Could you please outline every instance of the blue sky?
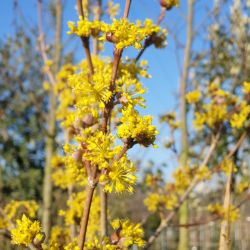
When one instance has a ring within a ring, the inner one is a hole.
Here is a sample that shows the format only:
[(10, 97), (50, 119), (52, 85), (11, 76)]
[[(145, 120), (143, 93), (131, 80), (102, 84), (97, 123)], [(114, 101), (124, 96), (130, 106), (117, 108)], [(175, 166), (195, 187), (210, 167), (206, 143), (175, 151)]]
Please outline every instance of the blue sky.
[[(142, 59), (149, 60), (149, 72), (153, 78), (144, 82), (148, 92), (145, 96), (147, 101), (147, 108), (142, 112), (145, 114), (150, 114), (154, 116), (154, 122), (158, 127), (160, 131), (158, 145), (160, 146), (158, 149), (148, 148), (145, 155), (145, 149), (137, 147), (131, 154), (138, 157), (142, 157), (144, 160), (151, 159), (159, 164), (161, 162), (166, 162), (171, 169), (176, 165), (176, 161), (171, 153), (161, 147), (160, 144), (167, 135), (165, 131), (168, 131), (158, 124), (158, 116), (166, 111), (177, 110), (178, 106), (178, 92), (180, 75), (176, 58), (176, 52), (174, 42), (171, 35), (168, 36), (168, 46), (164, 49), (157, 50), (152, 47), (147, 50)], [(156, 21), (160, 11), (160, 7), (157, 0), (133, 0), (129, 18), (132, 20), (150, 18)], [(185, 24), (184, 20), (186, 13), (186, 1), (181, 1), (181, 6), (168, 12), (162, 24), (164, 28), (169, 27), (178, 35), (181, 41), (185, 41)], [(3, 0), (0, 4), (1, 11), (0, 22), (1, 23), (0, 34), (1, 39), (4, 39), (13, 33), (13, 22), (15, 13), (13, 10), (13, 5), (11, 0)], [(21, 7), (25, 19), (29, 25), (33, 25), (36, 21), (37, 17), (36, 0), (19, 0), (18, 2)], [(67, 24), (68, 20), (76, 21), (77, 17), (75, 7), (75, 1), (67, 0), (63, 20), (63, 36), (66, 40)], [(195, 10), (196, 22), (202, 20), (204, 13), (201, 9), (198, 3)], [(137, 54), (137, 50), (125, 50), (123, 56), (131, 56)], [(78, 47), (77, 53), (80, 61), (83, 55), (81, 47)], [(183, 50), (178, 50), (179, 61), (182, 62)], [(49, 38), (50, 28), (45, 24), (45, 32)], [(125, 1), (116, 0), (117, 3), (124, 3)], [(198, 40), (195, 46), (201, 47)], [(211, 0), (209, 5), (211, 5)]]

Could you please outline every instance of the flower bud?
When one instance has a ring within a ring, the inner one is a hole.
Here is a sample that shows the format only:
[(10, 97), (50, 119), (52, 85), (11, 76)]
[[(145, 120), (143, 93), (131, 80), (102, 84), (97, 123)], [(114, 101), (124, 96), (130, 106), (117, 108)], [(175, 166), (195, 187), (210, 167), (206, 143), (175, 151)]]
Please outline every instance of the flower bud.
[(160, 5), (165, 8), (167, 9), (165, 10), (171, 10), (172, 8), (173, 7), (178, 5), (179, 1), (177, 0), (160, 0)]
[(43, 243), (45, 239), (45, 233), (44, 232), (40, 232), (42, 233), (37, 234), (33, 241), (33, 244), (36, 246), (42, 245), (40, 244)]
[(82, 150), (78, 150), (76, 151), (72, 154), (72, 158), (77, 162), (80, 162), (82, 159), (82, 154), (83, 154)]
[(83, 121), (84, 125), (88, 126), (86, 127), (92, 126), (95, 122), (95, 120), (92, 114), (88, 114), (84, 116)]
[(122, 104), (127, 104), (128, 102), (127, 98), (125, 96), (121, 96), (119, 99), (119, 102)]
[(112, 32), (107, 32), (106, 35), (106, 40), (112, 43), (115, 43), (117, 40), (115, 36), (114, 36)]
[(91, 127), (92, 131), (92, 132), (96, 132), (99, 128), (99, 124), (95, 123), (97, 124), (95, 124)]

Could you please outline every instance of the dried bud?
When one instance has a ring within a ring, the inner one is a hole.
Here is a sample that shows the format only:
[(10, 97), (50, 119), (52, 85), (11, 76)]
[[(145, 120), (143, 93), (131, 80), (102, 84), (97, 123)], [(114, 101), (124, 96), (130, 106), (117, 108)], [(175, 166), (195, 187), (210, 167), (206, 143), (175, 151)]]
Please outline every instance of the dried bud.
[(122, 104), (127, 104), (128, 102), (127, 98), (125, 96), (121, 96), (119, 99), (119, 102)]
[(84, 124), (82, 120), (83, 119), (77, 118), (74, 123), (73, 125), (75, 129), (78, 129), (84, 127)]
[(86, 127), (92, 126), (95, 122), (95, 120), (92, 114), (88, 114), (84, 116), (83, 121), (84, 125), (88, 126)]
[(73, 159), (77, 162), (80, 162), (82, 159), (82, 154), (83, 154), (82, 150), (78, 150), (72, 154)]
[(99, 128), (99, 124), (95, 123), (97, 124), (95, 124), (91, 127), (92, 131), (92, 132), (96, 132)]
[(43, 231), (40, 235), (39, 233), (39, 237), (35, 237), (33, 241), (33, 243), (35, 246), (39, 246), (44, 242), (45, 238), (45, 234)]
[(112, 32), (107, 32), (106, 35), (106, 40), (112, 43), (115, 43), (117, 40), (113, 34)]
[(167, 9), (165, 10), (171, 10), (172, 8), (173, 7), (178, 5), (178, 0), (160, 0), (160, 5), (165, 8)]
[(112, 244), (117, 244), (120, 240), (120, 233), (122, 229), (121, 225), (119, 228), (114, 231), (111, 235), (111, 240)]

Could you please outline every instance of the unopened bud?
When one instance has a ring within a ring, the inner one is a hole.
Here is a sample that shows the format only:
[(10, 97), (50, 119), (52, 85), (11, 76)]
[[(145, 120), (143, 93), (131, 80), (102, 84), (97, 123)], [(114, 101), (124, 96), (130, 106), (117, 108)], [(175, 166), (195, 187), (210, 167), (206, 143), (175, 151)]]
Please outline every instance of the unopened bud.
[(36, 236), (33, 241), (33, 243), (35, 246), (39, 246), (40, 245), (44, 242), (45, 238), (45, 233), (43, 232), (41, 233), (40, 233), (37, 235)]
[(160, 0), (160, 5), (165, 8), (167, 9), (165, 10), (171, 10), (173, 7), (178, 5), (178, 0)]
[(78, 150), (72, 154), (72, 158), (77, 162), (80, 162), (82, 160), (82, 156), (83, 152), (80, 150)]
[(95, 120), (92, 114), (88, 114), (84, 116), (83, 121), (84, 124), (89, 127), (90, 126), (94, 124)]
[(95, 124), (91, 127), (92, 131), (92, 132), (96, 132), (99, 128), (99, 124), (95, 123), (97, 124)]
[(120, 103), (125, 104), (129, 103), (128, 102), (127, 98), (125, 96), (121, 96), (119, 99)]
[(112, 32), (107, 32), (106, 35), (106, 40), (112, 43), (115, 43), (117, 40), (113, 34)]

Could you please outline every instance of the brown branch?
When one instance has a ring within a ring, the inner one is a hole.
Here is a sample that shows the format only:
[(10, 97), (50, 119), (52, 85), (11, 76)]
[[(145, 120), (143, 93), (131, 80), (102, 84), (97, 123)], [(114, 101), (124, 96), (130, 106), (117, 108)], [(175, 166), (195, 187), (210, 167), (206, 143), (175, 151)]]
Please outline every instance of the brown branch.
[(83, 3), (82, 5), (83, 0), (77, 0), (77, 4), (78, 10), (79, 15), (83, 17), (81, 18), (84, 18)]
[[(216, 215), (211, 218), (204, 220), (196, 221), (192, 223), (184, 224), (174, 224), (168, 226), (179, 227), (194, 227), (207, 224), (211, 222), (213, 222), (219, 220), (223, 218), (221, 215)], [(250, 200), (250, 195), (248, 195), (250, 194), (246, 195), (244, 199), (241, 200), (237, 206), (235, 206), (233, 210), (235, 210), (239, 208), (243, 205), (246, 204), (244, 203)]]
[[(113, 62), (111, 79), (110, 90), (113, 93), (115, 89), (115, 82), (117, 75), (118, 70), (120, 61), (122, 55), (123, 49), (119, 50), (115, 48), (114, 49), (114, 57)], [(114, 104), (114, 96), (112, 96), (110, 100), (106, 105), (105, 110), (104, 108), (102, 127), (102, 131), (105, 133), (107, 133), (107, 129), (111, 112), (113, 108)], [(130, 7), (132, 0), (126, 0), (126, 3), (123, 18), (127, 18), (129, 13)]]
[[(108, 201), (108, 197), (107, 192), (106, 194), (104, 190), (102, 186), (100, 191), (101, 201), (101, 232), (102, 236), (106, 236), (107, 234), (107, 217)], [(115, 87), (115, 82), (117, 75), (119, 64), (123, 50), (117, 50), (115, 47), (114, 52), (114, 59), (112, 68), (112, 72), (110, 85), (110, 89), (111, 93), (114, 93)], [(108, 125), (111, 118), (111, 114), (114, 104), (114, 95), (113, 95), (110, 100), (107, 104), (104, 109), (103, 115), (102, 130), (105, 133), (109, 132), (108, 131)], [(126, 0), (126, 4), (125, 6), (123, 18), (126, 19), (128, 16), (132, 0)], [(126, 152), (128, 148), (126, 143), (122, 150), (117, 156), (111, 164), (112, 165), (114, 161), (119, 160)], [(99, 1), (99, 8), (101, 4)]]
[[(145, 50), (153, 44), (152, 39), (152, 35), (147, 38), (146, 39), (142, 48), (139, 52), (135, 59), (136, 64), (138, 62), (145, 51)], [(164, 8), (162, 8), (160, 13), (158, 17), (157, 25), (161, 25), (160, 24), (163, 20), (166, 14), (166, 9)]]
[[(39, 49), (44, 63), (46, 66), (47, 60), (48, 62), (48, 57), (46, 52), (46, 48), (45, 37), (43, 32), (42, 17), (42, 0), (37, 0), (37, 5), (38, 23), (38, 31), (39, 37), (38, 35)], [(56, 83), (56, 81), (54, 76), (52, 72), (50, 67), (48, 67), (48, 70), (47, 68), (46, 72), (50, 83), (53, 87)]]
[(0, 229), (0, 235), (1, 235), (10, 240), (11, 240), (11, 236), (10, 232), (6, 229)]
[(128, 18), (130, 8), (132, 0), (126, 0), (126, 5), (125, 6), (123, 18), (126, 19)]
[[(179, 203), (175, 209), (169, 213), (169, 214), (166, 218), (161, 221), (161, 223), (154, 233), (149, 239), (147, 243), (144, 247), (143, 249), (149, 249), (149, 248), (160, 234), (168, 225), (168, 224), (172, 219), (174, 216), (178, 211), (180, 207), (186, 199), (191, 191), (192, 191), (199, 182), (199, 178), (196, 176), (192, 181), (188, 188), (186, 190), (183, 194), (179, 201)], [(206, 166), (209, 161), (216, 146), (218, 142), (220, 135), (220, 131), (215, 137), (210, 147), (206, 157), (205, 158), (199, 167)]]
[[(143, 249), (149, 249), (149, 248), (160, 234), (168, 225), (182, 204), (188, 196), (189, 194), (196, 186), (200, 181), (196, 176), (182, 196), (177, 207), (164, 219), (156, 230), (154, 234), (150, 237), (147, 243), (144, 247)], [(207, 165), (218, 142), (220, 135), (220, 131), (215, 137), (213, 142), (211, 145), (207, 155), (200, 166), (200, 167), (205, 166)], [(240, 147), (246, 137), (246, 132), (244, 132), (239, 139), (233, 148), (228, 154), (225, 158), (232, 157), (235, 153)], [(217, 167), (221, 165), (220, 163), (216, 168), (218, 169), (219, 168)]]
[[(95, 74), (94, 73), (94, 68), (91, 55), (89, 41), (89, 37), (80, 36), (82, 37), (80, 37), (82, 42), (82, 43), (86, 57), (86, 58), (91, 75)], [(84, 12), (82, 2), (82, 0), (77, 0), (77, 3), (79, 16), (82, 16), (83, 20), (84, 18)]]
[(85, 243), (87, 230), (89, 218), (91, 206), (94, 193), (97, 184), (96, 181), (97, 168), (96, 166), (94, 167), (93, 176), (89, 176), (87, 192), (87, 196), (85, 201), (83, 214), (81, 220), (80, 231), (78, 241), (78, 245), (80, 250), (82, 250), (84, 249), (84, 245)]

